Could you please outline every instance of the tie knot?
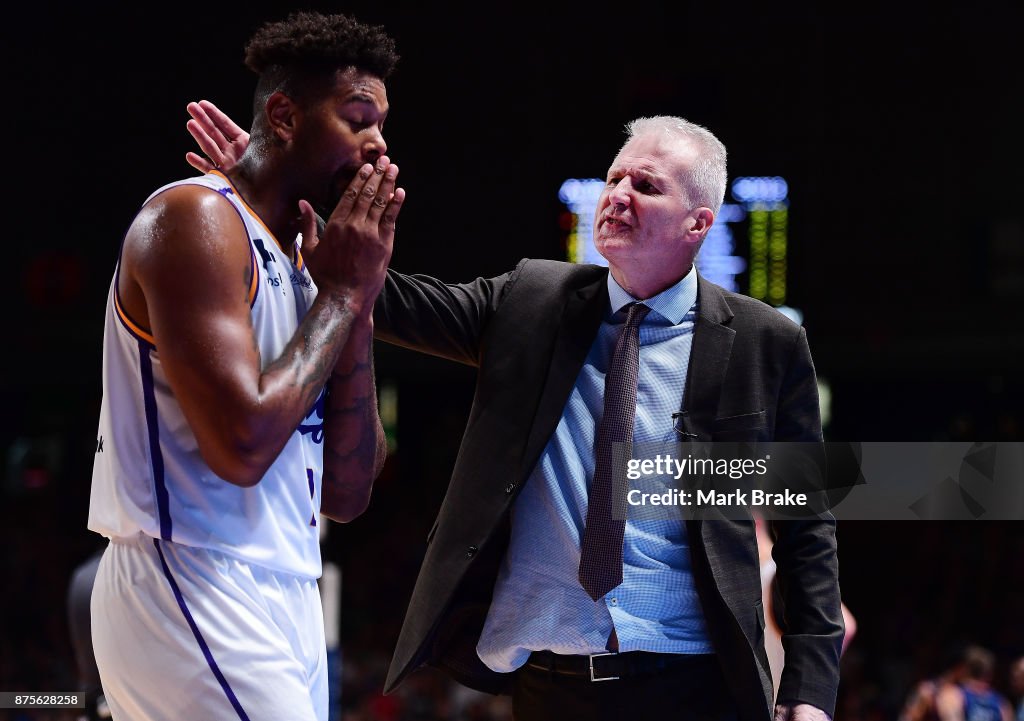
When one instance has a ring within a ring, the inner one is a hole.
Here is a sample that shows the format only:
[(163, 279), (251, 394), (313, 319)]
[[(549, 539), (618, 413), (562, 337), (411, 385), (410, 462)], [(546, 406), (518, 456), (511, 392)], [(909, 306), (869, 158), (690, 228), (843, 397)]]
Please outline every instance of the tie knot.
[(650, 310), (648, 306), (638, 302), (635, 302), (628, 305), (628, 312), (625, 325), (634, 327), (638, 326), (643, 320)]

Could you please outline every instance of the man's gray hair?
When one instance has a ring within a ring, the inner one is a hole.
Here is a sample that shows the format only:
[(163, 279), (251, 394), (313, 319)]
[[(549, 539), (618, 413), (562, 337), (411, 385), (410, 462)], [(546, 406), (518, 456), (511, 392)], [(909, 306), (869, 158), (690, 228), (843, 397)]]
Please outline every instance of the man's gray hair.
[(627, 124), (627, 143), (635, 137), (658, 132), (688, 141), (697, 150), (697, 157), (686, 176), (681, 179), (694, 207), (707, 207), (717, 215), (725, 196), (727, 180), (727, 154), (725, 146), (706, 128), (679, 117), (669, 116), (640, 117)]

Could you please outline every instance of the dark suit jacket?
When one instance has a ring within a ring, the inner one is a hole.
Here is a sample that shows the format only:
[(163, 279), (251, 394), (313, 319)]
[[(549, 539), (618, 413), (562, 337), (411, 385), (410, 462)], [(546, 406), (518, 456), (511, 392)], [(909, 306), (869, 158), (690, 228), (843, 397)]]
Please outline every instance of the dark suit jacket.
[[(448, 491), (428, 540), (428, 547), (390, 667), (385, 691), (389, 691), (425, 662), (439, 667), (467, 686), (498, 693), (506, 689), (509, 675), (492, 672), (478, 659), (475, 651), (509, 535), (509, 510), (553, 432), (608, 305), (607, 268), (525, 259), (511, 273), (462, 285), (447, 285), (431, 278), (390, 273), (374, 314), (378, 339), (479, 367), (474, 401)], [(821, 438), (815, 379), (804, 330), (765, 304), (724, 290), (700, 278), (698, 289), (699, 309), (685, 394), (685, 429), (703, 440), (816, 440)], [(750, 521), (687, 521), (695, 580), (712, 642), (745, 721), (768, 721), (771, 716), (771, 677), (763, 647), (764, 622), (755, 536)], [(842, 634), (834, 522), (813, 520), (776, 524), (775, 554), (787, 611), (786, 664), (778, 700), (807, 702), (833, 714), (838, 681), (838, 660)]]

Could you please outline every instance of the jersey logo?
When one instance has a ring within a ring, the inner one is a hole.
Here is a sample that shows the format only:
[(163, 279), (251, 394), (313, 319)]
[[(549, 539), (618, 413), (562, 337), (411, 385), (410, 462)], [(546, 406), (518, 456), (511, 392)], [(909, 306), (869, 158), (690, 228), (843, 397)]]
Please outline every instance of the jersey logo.
[(313, 421), (300, 424), (297, 428), (298, 432), (303, 435), (309, 435), (311, 440), (317, 444), (322, 444), (324, 436), (324, 421), (323, 423), (326, 395), (326, 388), (321, 391), (317, 400), (304, 419), (304, 421)]
[(290, 282), (295, 286), (299, 286), (309, 291), (312, 287), (311, 281), (300, 271), (293, 271), (290, 276)]
[(269, 263), (276, 262), (272, 254), (267, 251), (261, 238), (253, 238), (253, 242), (262, 260), (265, 270), (270, 273)]
[(104, 439), (101, 435), (97, 440), (96, 453), (104, 453)]

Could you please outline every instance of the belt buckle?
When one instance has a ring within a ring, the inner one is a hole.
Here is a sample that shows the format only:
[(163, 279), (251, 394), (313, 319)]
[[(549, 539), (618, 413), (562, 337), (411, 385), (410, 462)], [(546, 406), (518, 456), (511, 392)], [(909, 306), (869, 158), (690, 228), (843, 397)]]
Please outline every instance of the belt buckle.
[(619, 680), (620, 677), (616, 676), (595, 677), (594, 659), (599, 657), (614, 656), (619, 654), (616, 652), (605, 652), (607, 653), (588, 654), (589, 662), (590, 681), (595, 682), (611, 680)]

